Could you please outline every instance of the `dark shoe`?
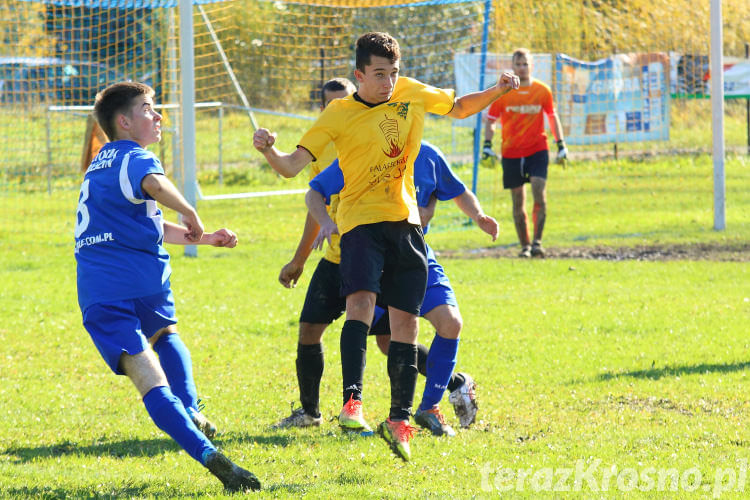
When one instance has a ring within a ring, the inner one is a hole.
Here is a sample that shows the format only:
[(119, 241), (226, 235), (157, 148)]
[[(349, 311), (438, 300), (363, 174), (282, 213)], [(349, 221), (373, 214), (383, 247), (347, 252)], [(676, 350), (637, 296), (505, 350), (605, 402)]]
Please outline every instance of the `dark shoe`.
[(272, 427), (275, 429), (294, 427), (299, 427), (301, 428), (313, 426), (320, 426), (322, 420), (321, 416), (315, 417), (309, 414), (302, 408), (292, 409), (291, 415), (281, 420)]
[(518, 255), (519, 258), (530, 258), (532, 254), (532, 250), (530, 246), (526, 245), (528, 246), (523, 246), (521, 251)]
[(531, 251), (531, 256), (534, 257), (540, 258), (544, 258), (546, 254), (541, 244), (541, 242), (535, 242), (532, 244)]
[(455, 436), (455, 431), (446, 422), (445, 418), (437, 406), (427, 410), (418, 409), (414, 416), (414, 420), (418, 425), (431, 431), (433, 435), (438, 436), (445, 435), (451, 437)]
[(231, 492), (240, 492), (255, 491), (261, 488), (260, 482), (256, 476), (250, 472), (236, 465), (220, 452), (216, 451), (209, 455), (205, 465), (208, 470), (222, 482), (226, 491)]

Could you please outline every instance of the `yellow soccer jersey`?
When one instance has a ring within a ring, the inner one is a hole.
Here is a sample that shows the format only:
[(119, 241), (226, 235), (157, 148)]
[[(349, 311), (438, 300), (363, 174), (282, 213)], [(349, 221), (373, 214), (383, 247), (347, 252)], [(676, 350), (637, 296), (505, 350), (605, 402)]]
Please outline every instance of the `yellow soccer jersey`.
[(376, 222), (405, 220), (416, 225), (420, 224), (413, 177), (414, 161), (420, 149), (425, 113), (446, 114), (453, 109), (455, 91), (433, 87), (407, 77), (399, 77), (390, 100), (371, 107), (351, 96), (331, 102), (308, 132), (304, 135), (299, 144), (317, 158), (323, 155), (326, 147), (332, 140), (335, 144), (344, 180), (344, 187), (339, 195), (339, 202), (335, 220), (341, 235), (357, 226)]
[[(326, 147), (322, 155), (318, 157), (311, 163), (310, 176), (310, 180), (331, 164), (336, 158), (336, 151), (334, 143), (330, 142)], [(339, 242), (340, 236), (334, 233), (331, 237), (331, 243), (327, 248), (324, 257), (328, 261), (336, 264), (340, 264), (340, 251)], [(339, 199), (338, 195), (331, 196), (330, 204), (327, 209), (329, 215), (335, 222), (336, 216), (336, 210), (338, 205)]]

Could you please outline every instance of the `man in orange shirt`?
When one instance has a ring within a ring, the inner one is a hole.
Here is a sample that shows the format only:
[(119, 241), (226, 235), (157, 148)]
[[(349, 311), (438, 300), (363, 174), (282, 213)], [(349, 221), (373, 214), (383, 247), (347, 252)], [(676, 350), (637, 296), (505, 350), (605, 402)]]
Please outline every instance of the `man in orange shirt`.
[[(511, 190), (515, 226), (522, 249), (519, 256), (524, 258), (546, 256), (541, 243), (546, 216), (546, 182), (549, 159), (547, 139), (544, 129), (544, 113), (547, 116), (558, 147), (557, 161), (562, 164), (567, 158), (567, 149), (564, 142), (562, 127), (554, 106), (551, 90), (547, 85), (531, 77), (532, 58), (529, 49), (520, 48), (514, 52), (512, 58), (513, 70), (520, 80), (519, 90), (505, 94), (493, 102), (488, 111), (484, 150), (491, 152), (497, 118), (502, 122), (502, 149), (503, 187)], [(525, 186), (528, 181), (531, 185), (533, 200), (534, 240), (530, 243), (527, 213), (525, 207)]]

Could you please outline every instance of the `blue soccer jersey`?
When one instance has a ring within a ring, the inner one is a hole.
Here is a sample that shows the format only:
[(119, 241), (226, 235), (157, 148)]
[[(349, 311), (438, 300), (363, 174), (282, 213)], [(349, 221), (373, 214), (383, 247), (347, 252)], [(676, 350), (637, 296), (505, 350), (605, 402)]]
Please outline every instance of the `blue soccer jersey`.
[(169, 289), (170, 266), (168, 254), (163, 247), (163, 219), (155, 201), (140, 188), (143, 178), (149, 174), (164, 174), (164, 170), (155, 155), (131, 141), (122, 140), (106, 144), (96, 156), (87, 170), (80, 190), (75, 231), (75, 256), (77, 263), (77, 281), (79, 305), (83, 311), (92, 304), (150, 296)]
[[(450, 200), (462, 194), (466, 189), (465, 185), (453, 172), (443, 154), (434, 146), (426, 141), (422, 141), (420, 149), (414, 165), (414, 179), (418, 206), (425, 207), (429, 204), (431, 197), (435, 196), (440, 201)], [(337, 159), (332, 164), (315, 177), (309, 184), (311, 188), (324, 196), (326, 203), (330, 203), (330, 197), (336, 194), (343, 188), (344, 178)], [(424, 227), (423, 232), (427, 233), (429, 227)]]

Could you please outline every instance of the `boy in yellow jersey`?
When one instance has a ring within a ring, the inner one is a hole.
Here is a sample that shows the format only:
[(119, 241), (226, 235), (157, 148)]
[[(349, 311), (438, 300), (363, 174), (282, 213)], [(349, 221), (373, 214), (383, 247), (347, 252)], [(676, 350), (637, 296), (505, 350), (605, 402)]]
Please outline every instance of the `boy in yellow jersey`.
[[(340, 277), (339, 270), (340, 254), (337, 234), (335, 235), (311, 277), (300, 318), (296, 365), (301, 407), (293, 410), (291, 414), (276, 424), (276, 428), (319, 426), (321, 422), (321, 415), (319, 409), (319, 389), (324, 367), (324, 356), (321, 340), (326, 327), (344, 313), (346, 305), (345, 297), (340, 295)], [(279, 277), (279, 282), (287, 288), (294, 287), (303, 271), (305, 263), (311, 252), (313, 243), (319, 231), (319, 224), (308, 212), (302, 236), (293, 259), (282, 268)], [(321, 89), (322, 96), (321, 111), (334, 99), (343, 98), (355, 92), (356, 88), (350, 80), (343, 78), (335, 78), (326, 82)], [(336, 151), (333, 143), (329, 143), (322, 155), (311, 163), (310, 179), (312, 179), (336, 159)], [(371, 431), (363, 419), (360, 410), (359, 417), (361, 430)], [(331, 204), (331, 213), (335, 213), (338, 196)], [(353, 401), (350, 406), (356, 405)]]
[[(519, 257), (544, 257), (545, 253), (541, 243), (546, 217), (546, 182), (549, 159), (547, 137), (544, 131), (544, 117), (546, 113), (558, 147), (557, 162), (562, 163), (567, 159), (567, 151), (559, 118), (555, 110), (551, 91), (547, 85), (531, 77), (532, 58), (528, 49), (521, 48), (514, 52), (512, 58), (513, 71), (521, 79), (518, 91), (500, 98), (493, 103), (488, 111), (485, 137), (484, 150), (491, 152), (496, 120), (500, 119), (502, 126), (502, 153), (503, 187), (511, 190), (515, 227), (522, 248)], [(534, 201), (533, 217), (534, 225), (534, 243), (529, 242), (528, 220), (525, 204), (525, 182), (530, 182)]]
[[(340, 235), (342, 295), (346, 296), (346, 321), (342, 330), (342, 337), (366, 338), (373, 315), (377, 293), (388, 307), (392, 335), (388, 357), (388, 371), (391, 384), (391, 406), (389, 417), (379, 426), (379, 432), (404, 461), (410, 458), (409, 442), (415, 431), (409, 424), (417, 377), (417, 351), (418, 315), (425, 292), (427, 275), (426, 250), (420, 223), (413, 177), (413, 165), (421, 144), (425, 112), (464, 118), (476, 113), (519, 84), (518, 77), (505, 72), (494, 87), (455, 99), (455, 91), (436, 88), (406, 77), (399, 77), (400, 51), (397, 41), (386, 33), (370, 32), (357, 39), (355, 76), (359, 84), (358, 91), (351, 96), (331, 102), (292, 153), (282, 153), (274, 147), (275, 135), (265, 129), (255, 131), (253, 143), (276, 171), (287, 177), (295, 176), (311, 161), (320, 156), (331, 141), (335, 143), (345, 185), (340, 194), (335, 224)], [(357, 399), (357, 388), (353, 387), (350, 398)], [(329, 226), (320, 228), (322, 232), (336, 230)]]

